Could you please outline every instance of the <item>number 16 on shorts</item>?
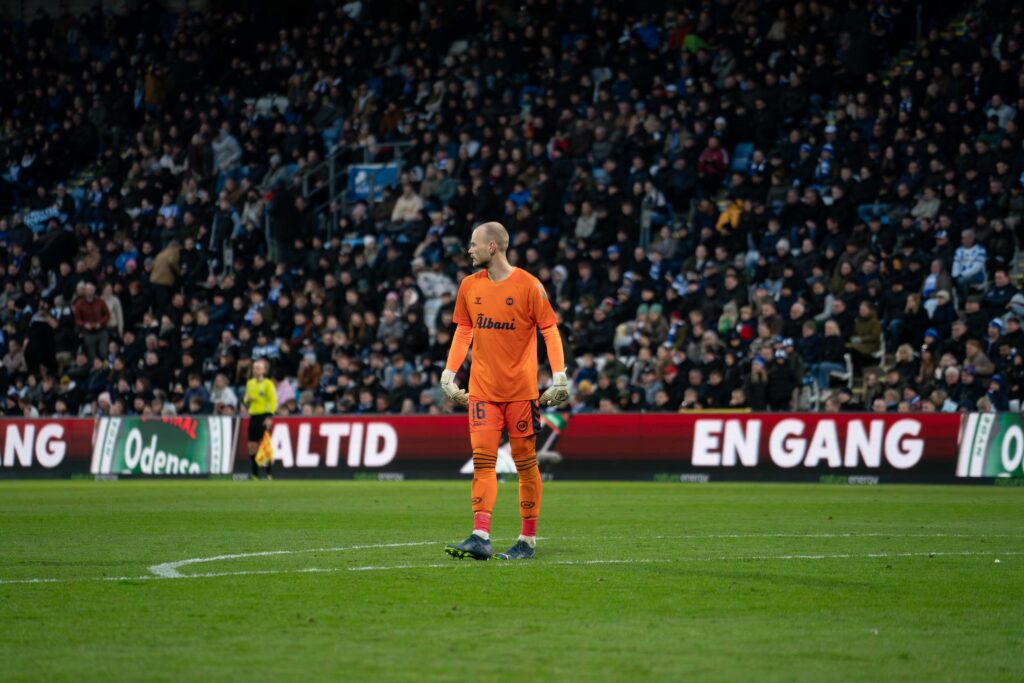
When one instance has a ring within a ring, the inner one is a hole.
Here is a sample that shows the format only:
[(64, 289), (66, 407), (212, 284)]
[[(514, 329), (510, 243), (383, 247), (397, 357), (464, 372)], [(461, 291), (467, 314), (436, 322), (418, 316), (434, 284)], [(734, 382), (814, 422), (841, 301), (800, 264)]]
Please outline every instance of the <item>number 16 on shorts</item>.
[(507, 430), (510, 437), (525, 437), (535, 435), (539, 430), (540, 407), (538, 400), (526, 400), (496, 403), (487, 401), (471, 399), (469, 407), (470, 432), (491, 430), (498, 431)]

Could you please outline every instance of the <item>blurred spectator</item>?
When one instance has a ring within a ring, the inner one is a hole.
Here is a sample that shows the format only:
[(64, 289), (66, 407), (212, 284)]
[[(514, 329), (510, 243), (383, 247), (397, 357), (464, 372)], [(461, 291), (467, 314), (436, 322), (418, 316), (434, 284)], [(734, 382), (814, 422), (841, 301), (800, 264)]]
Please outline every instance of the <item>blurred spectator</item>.
[(111, 317), (110, 312), (103, 299), (96, 296), (96, 285), (82, 282), (81, 291), (75, 300), (74, 307), (74, 321), (82, 340), (83, 347), (89, 360), (106, 353), (109, 336), (107, 327)]

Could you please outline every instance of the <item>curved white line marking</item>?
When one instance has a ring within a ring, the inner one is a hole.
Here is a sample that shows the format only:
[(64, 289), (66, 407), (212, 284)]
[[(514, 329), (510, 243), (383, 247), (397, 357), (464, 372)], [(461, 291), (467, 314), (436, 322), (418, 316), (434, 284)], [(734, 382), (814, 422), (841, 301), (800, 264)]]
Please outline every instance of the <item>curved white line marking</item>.
[[(518, 562), (491, 561), (489, 565), (526, 567), (531, 566), (561, 565), (578, 566), (646, 564), (679, 564), (703, 562), (744, 562), (839, 559), (868, 559), (934, 557), (1008, 557), (1024, 555), (1024, 551), (938, 551), (932, 552), (863, 553), (758, 555), (750, 556), (710, 556), (702, 557), (569, 560)], [(444, 563), (358, 566), (267, 570), (258, 570), (215, 572), (188, 574), (68, 578), (0, 579), (0, 585), (87, 582), (115, 582), (212, 578), (260, 575), (354, 572), (409, 570), (465, 567), (480, 566), (484, 563), (448, 561)], [(424, 543), (409, 544), (389, 544), (393, 546), (425, 545)], [(259, 554), (284, 554), (283, 550)], [(357, 549), (360, 545), (338, 549), (343, 550)], [(291, 553), (312, 551), (286, 551)]]
[(181, 574), (178, 570), (183, 567), (196, 564), (238, 559), (307, 553), (328, 552), (340, 552), (354, 550), (407, 547), (438, 544), (437, 540), (436, 541), (357, 545), (349, 546), (293, 550), (285, 550), (238, 553), (199, 558), (194, 558), (154, 565), (148, 568), (151, 573), (160, 578), (189, 578), (185, 575)]
[[(162, 578), (187, 578), (177, 570), (190, 565), (230, 560), (320, 552), (339, 552), (355, 550), (423, 546), (442, 543), (437, 541), (356, 545), (350, 546), (293, 550), (282, 550), (227, 554), (200, 558), (194, 558), (155, 565), (148, 568), (151, 573)], [(905, 538), (923, 538), (998, 537), (1010, 535), (990, 534), (914, 534), (858, 533), (793, 534), (785, 533), (721, 534), (660, 535), (651, 537), (659, 540), (682, 539), (794, 538), (867, 538), (882, 537)], [(603, 537), (604, 541), (612, 537)]]

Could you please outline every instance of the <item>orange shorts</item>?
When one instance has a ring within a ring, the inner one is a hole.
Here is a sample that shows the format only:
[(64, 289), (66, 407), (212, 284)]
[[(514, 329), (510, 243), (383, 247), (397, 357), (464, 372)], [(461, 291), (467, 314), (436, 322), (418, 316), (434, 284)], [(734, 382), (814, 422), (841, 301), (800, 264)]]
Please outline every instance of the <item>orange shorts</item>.
[(538, 400), (526, 400), (506, 402), (491, 402), (471, 398), (469, 402), (469, 413), (470, 433), (491, 430), (501, 431), (507, 429), (509, 437), (526, 437), (536, 435), (540, 430), (540, 409)]

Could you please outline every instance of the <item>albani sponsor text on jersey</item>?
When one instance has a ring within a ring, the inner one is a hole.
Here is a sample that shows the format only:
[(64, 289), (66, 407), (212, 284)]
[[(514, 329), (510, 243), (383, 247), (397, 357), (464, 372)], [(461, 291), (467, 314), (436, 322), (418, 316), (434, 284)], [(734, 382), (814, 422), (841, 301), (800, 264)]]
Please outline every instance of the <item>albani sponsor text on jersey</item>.
[(483, 314), (478, 314), (475, 325), (476, 330), (477, 329), (515, 330), (516, 329), (514, 320), (510, 322), (495, 322), (492, 318), (483, 316)]

